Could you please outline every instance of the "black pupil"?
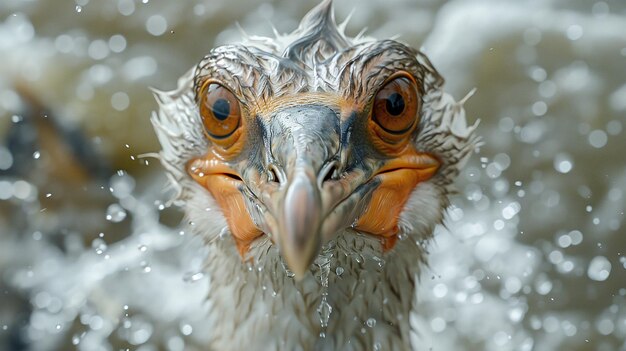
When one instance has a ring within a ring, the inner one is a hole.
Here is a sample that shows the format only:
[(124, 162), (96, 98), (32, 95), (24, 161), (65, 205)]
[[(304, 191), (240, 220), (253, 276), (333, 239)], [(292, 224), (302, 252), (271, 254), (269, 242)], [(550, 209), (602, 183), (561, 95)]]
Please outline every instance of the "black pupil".
[(212, 111), (214, 115), (218, 120), (223, 121), (229, 117), (230, 113), (230, 105), (227, 99), (219, 99), (213, 104)]
[(386, 108), (388, 113), (393, 116), (397, 116), (399, 115), (404, 111), (405, 107), (405, 103), (403, 98), (400, 94), (396, 93), (393, 93), (387, 98), (386, 103)]

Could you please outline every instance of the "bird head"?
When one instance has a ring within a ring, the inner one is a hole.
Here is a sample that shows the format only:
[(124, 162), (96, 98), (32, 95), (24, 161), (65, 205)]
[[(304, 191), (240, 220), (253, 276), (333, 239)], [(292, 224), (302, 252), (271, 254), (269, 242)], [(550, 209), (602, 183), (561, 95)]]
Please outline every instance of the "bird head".
[(299, 277), (305, 273), (323, 245), (342, 235), (366, 235), (380, 240), (380, 252), (393, 251), (400, 238), (410, 236), (414, 241), (428, 239), (447, 205), (452, 181), (477, 144), (472, 127), (467, 127), (462, 106), (442, 91), (443, 80), (422, 53), (394, 40), (380, 40), (359, 36), (351, 38), (344, 34), (345, 25), (335, 24), (330, 1), (324, 1), (305, 16), (295, 32), (274, 38), (246, 37), (243, 43), (216, 47), (180, 80), (176, 91), (155, 93), (161, 108), (152, 120), (163, 149), (160, 155), (180, 198), (187, 202), (187, 214), (198, 232), (210, 240), (226, 229), (243, 260), (251, 259), (249, 249), (256, 240), (268, 239), (277, 246), (288, 267)]

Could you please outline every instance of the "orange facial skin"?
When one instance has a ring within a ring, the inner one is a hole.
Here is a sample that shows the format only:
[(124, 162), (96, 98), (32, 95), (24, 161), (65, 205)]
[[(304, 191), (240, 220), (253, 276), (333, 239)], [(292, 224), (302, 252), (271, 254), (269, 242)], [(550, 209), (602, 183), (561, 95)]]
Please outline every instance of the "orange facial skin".
[(245, 257), (251, 243), (257, 238), (263, 234), (254, 224), (247, 210), (243, 196), (239, 189), (242, 185), (242, 182), (233, 170), (222, 161), (214, 157), (210, 157), (211, 153), (206, 154), (208, 155), (190, 161), (188, 165), (188, 172), (196, 182), (208, 190), (220, 207), (237, 245), (238, 250), (241, 256)]
[(436, 172), (439, 167), (439, 162), (431, 156), (417, 152), (410, 147), (403, 155), (389, 161), (384, 167), (380, 169), (376, 177), (380, 180), (380, 184), (373, 194), (369, 204), (363, 215), (358, 220), (355, 229), (373, 235), (381, 236), (381, 241), (384, 251), (392, 249), (396, 242), (399, 231), (398, 222), (401, 212), (413, 190), (418, 184), (431, 178)]

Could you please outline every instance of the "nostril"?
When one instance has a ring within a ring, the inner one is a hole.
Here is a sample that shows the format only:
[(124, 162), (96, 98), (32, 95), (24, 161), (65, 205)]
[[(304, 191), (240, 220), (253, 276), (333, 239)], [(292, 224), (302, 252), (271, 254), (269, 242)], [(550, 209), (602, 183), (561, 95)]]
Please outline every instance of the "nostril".
[(280, 183), (280, 179), (278, 170), (277, 170), (275, 165), (270, 165), (268, 168), (268, 181), (271, 182), (276, 183)]
[(334, 165), (331, 165), (331, 166), (326, 174), (323, 179), (322, 182), (325, 182), (333, 179), (333, 174), (334, 176), (335, 169)]
[(319, 183), (320, 188), (325, 182), (337, 179), (339, 170), (338, 167), (338, 162), (336, 161), (331, 161), (323, 167), (318, 177)]

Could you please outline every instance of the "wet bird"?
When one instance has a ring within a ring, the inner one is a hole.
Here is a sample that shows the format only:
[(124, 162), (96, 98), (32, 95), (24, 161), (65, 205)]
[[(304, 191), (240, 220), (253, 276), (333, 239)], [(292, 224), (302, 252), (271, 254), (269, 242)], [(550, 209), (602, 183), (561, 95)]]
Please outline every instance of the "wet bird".
[(410, 350), (414, 333), (410, 322), (419, 272), (426, 259), (425, 243), (431, 238), (435, 226), (442, 222), (454, 178), (478, 145), (474, 126), (467, 126), (463, 106), (442, 90), (443, 80), (424, 54), (395, 40), (376, 40), (365, 36), (349, 37), (344, 34), (345, 24), (335, 24), (331, 1), (324, 1), (305, 16), (295, 32), (270, 38), (247, 36), (242, 43), (216, 47), (178, 81), (178, 88), (169, 92), (154, 92), (160, 108), (151, 118), (162, 147), (159, 156), (185, 212), (191, 230), (204, 239), (209, 251), (205, 267), (210, 279), (210, 348), (222, 350)]

